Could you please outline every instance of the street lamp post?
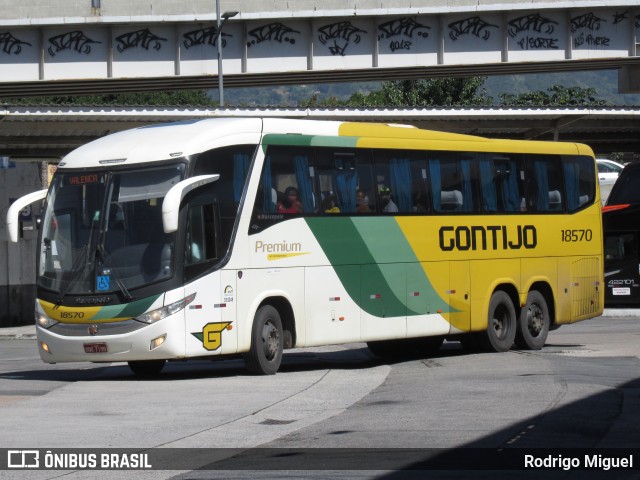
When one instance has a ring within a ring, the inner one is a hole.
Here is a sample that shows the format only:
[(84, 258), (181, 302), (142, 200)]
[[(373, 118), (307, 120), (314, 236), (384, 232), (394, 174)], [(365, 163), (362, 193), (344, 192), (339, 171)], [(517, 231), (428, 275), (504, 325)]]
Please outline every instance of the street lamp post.
[(220, 11), (220, 0), (216, 0), (217, 35), (217, 42), (216, 40), (217, 48), (218, 72), (219, 105), (220, 107), (224, 107), (223, 80), (222, 53), (222, 28), (225, 21), (237, 15), (238, 11), (224, 12), (221, 16)]

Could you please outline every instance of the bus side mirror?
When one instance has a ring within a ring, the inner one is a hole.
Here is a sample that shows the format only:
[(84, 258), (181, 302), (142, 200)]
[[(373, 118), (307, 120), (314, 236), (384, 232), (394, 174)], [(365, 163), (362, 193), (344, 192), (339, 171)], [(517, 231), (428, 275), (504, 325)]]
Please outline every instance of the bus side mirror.
[(220, 176), (219, 174), (214, 174), (210, 175), (201, 175), (186, 179), (173, 186), (167, 193), (164, 198), (162, 205), (162, 213), (163, 229), (165, 233), (170, 233), (174, 232), (178, 229), (179, 209), (183, 198), (190, 192), (203, 186), (218, 180)]
[(47, 193), (47, 188), (39, 191), (28, 194), (18, 199), (12, 203), (8, 210), (6, 219), (9, 238), (10, 242), (17, 243), (19, 236), (19, 232), (21, 227), (19, 217), (23, 208), (37, 201), (44, 199)]

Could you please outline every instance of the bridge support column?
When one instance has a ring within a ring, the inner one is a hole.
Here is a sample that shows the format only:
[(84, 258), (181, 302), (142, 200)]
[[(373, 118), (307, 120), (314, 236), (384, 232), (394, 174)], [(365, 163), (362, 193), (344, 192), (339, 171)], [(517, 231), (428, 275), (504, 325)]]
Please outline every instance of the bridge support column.
[(618, 93), (640, 93), (640, 66), (634, 65), (629, 66), (624, 66), (618, 70)]

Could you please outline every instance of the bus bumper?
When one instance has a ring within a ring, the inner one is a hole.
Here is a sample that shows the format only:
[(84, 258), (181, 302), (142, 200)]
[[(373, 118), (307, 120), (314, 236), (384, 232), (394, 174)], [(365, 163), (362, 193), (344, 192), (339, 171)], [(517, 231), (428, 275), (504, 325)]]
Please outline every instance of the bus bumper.
[(169, 317), (131, 332), (114, 335), (100, 335), (101, 324), (93, 325), (87, 324), (83, 326), (87, 334), (70, 336), (57, 334), (45, 328), (36, 326), (38, 348), (41, 359), (47, 363), (82, 362), (122, 362), (142, 360), (152, 360), (185, 358), (185, 347), (184, 328), (176, 328), (175, 322), (179, 322), (181, 318)]

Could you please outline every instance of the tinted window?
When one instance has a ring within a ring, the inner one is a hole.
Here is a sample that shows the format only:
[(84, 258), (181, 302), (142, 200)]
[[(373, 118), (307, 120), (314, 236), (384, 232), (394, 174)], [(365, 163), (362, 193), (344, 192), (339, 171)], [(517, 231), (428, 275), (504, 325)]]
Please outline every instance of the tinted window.
[(263, 213), (299, 214), (304, 213), (308, 214), (316, 212), (319, 207), (317, 199), (314, 193), (314, 183), (315, 171), (313, 167), (313, 150), (309, 148), (269, 147), (261, 177), (260, 190), (257, 200), (256, 210)]
[(377, 211), (384, 213), (410, 213), (418, 210), (418, 204), (421, 208), (421, 211), (425, 211), (428, 204), (426, 197), (427, 188), (427, 180), (426, 157), (424, 152), (407, 150), (387, 150), (374, 152), (376, 190), (377, 196)]
[(219, 174), (219, 179), (203, 189), (198, 191), (198, 195), (208, 194), (213, 196), (216, 207), (216, 214), (219, 218), (220, 236), (220, 250), (217, 254), (222, 258), (222, 252), (227, 252), (240, 202), (256, 147), (252, 145), (235, 145), (207, 151), (201, 154), (195, 159), (194, 175)]
[(326, 214), (345, 213), (351, 214), (358, 213), (370, 213), (373, 209), (374, 200), (371, 168), (370, 153), (369, 149), (350, 149), (316, 148), (318, 175), (318, 193), (321, 200), (321, 212)]
[(210, 204), (204, 205), (193, 205), (189, 207), (188, 217), (186, 231), (185, 254), (185, 265), (190, 265), (210, 260), (214, 260), (218, 258), (218, 253), (216, 250), (216, 238), (214, 212), (214, 205)]
[(234, 146), (211, 150), (203, 153), (198, 156), (195, 163), (194, 175), (219, 174), (220, 178), (213, 183), (222, 217), (235, 217), (237, 209), (249, 170), (256, 146), (252, 145), (234, 145)]
[(618, 178), (607, 201), (607, 205), (626, 204), (636, 204), (640, 203), (640, 169), (640, 165), (634, 167), (628, 167), (624, 169), (622, 174)]
[(566, 194), (566, 201), (569, 212), (572, 212), (592, 203), (595, 197), (595, 175), (592, 157), (580, 156), (563, 156), (563, 165), (564, 187)]
[(476, 154), (471, 153), (429, 152), (428, 163), (428, 175), (430, 179), (431, 202), (434, 211), (447, 213), (462, 212), (471, 212), (475, 211), (474, 192), (475, 186), (473, 180), (475, 166), (474, 161)]
[(617, 260), (637, 257), (637, 252), (636, 245), (637, 245), (635, 233), (622, 233), (618, 234), (607, 234), (605, 238), (605, 260)]
[(527, 184), (529, 199), (529, 209), (534, 212), (559, 212), (564, 210), (566, 199), (562, 182), (562, 173), (560, 157), (551, 155), (526, 155), (526, 161), (527, 167), (525, 177), (527, 180)]
[(526, 209), (526, 203), (524, 199), (522, 155), (516, 154), (485, 154), (479, 156), (479, 175), (481, 186), (483, 212), (518, 212)]

